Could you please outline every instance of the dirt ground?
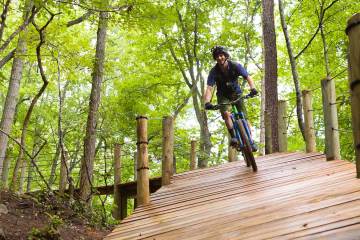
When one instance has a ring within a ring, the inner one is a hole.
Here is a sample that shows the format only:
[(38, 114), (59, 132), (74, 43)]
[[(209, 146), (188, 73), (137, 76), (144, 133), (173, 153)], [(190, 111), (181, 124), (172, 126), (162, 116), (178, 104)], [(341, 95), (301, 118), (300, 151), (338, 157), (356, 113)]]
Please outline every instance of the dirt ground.
[(101, 239), (105, 236), (110, 233), (111, 229), (102, 228), (91, 226), (87, 218), (78, 214), (72, 209), (68, 205), (65, 201), (61, 201), (53, 196), (45, 195), (36, 196), (30, 195), (18, 196), (6, 191), (0, 191), (0, 240), (7, 239), (5, 240), (34, 239), (85, 239)]

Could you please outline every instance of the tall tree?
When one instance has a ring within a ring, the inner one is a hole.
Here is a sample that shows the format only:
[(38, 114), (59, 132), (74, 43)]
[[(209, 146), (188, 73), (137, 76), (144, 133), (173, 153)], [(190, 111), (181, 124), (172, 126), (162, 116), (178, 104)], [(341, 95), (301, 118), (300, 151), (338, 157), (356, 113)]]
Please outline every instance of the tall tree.
[[(198, 52), (200, 47), (199, 44), (199, 31), (200, 25), (199, 20), (200, 16), (199, 15), (201, 11), (195, 5), (193, 7), (189, 0), (184, 7), (176, 5), (177, 23), (180, 35), (177, 39), (175, 38), (171, 39), (164, 31), (168, 44), (168, 46), (174, 61), (182, 74), (184, 80), (190, 91), (196, 117), (200, 127), (200, 149), (198, 165), (201, 168), (207, 167), (211, 149), (210, 132), (208, 126), (208, 120), (207, 115), (203, 107), (204, 104), (203, 97), (205, 86), (205, 81), (201, 73), (202, 72), (201, 61)], [(178, 54), (176, 50), (176, 49), (178, 49)]]
[[(8, 89), (5, 101), (1, 120), (0, 125), (0, 129), (9, 134), (11, 130), (14, 117), (16, 104), (18, 100), (19, 91), (23, 68), (24, 62), (24, 55), (26, 52), (26, 39), (27, 29), (20, 33), (17, 44), (16, 54), (13, 60), (12, 68), (11, 73)], [(8, 143), (8, 137), (6, 134), (0, 133), (0, 175), (2, 174), (3, 160), (4, 160)], [(26, 1), (25, 10), (23, 14), (23, 20), (26, 21), (28, 17), (31, 12), (33, 5), (33, 1), (31, 0)]]
[(274, 152), (279, 152), (278, 137), (278, 124), (277, 120), (278, 116), (277, 101), (278, 101), (277, 80), (277, 56), (276, 37), (274, 19), (274, 0), (263, 0), (262, 3), (263, 12), (262, 13), (262, 21), (264, 52), (264, 57), (265, 69), (264, 69), (266, 93), (265, 98), (265, 110), (270, 114), (272, 130), (272, 148)]
[(86, 129), (86, 133), (84, 141), (84, 156), (81, 163), (80, 178), (80, 197), (84, 202), (90, 203), (91, 201), (93, 170), (95, 153), (96, 135), (96, 129), (98, 110), (100, 102), (101, 85), (102, 85), (104, 73), (105, 52), (106, 40), (106, 36), (108, 17), (108, 13), (104, 11), (100, 11), (99, 16), (96, 49), (93, 73), (92, 74), (92, 85), (90, 98), (89, 105), (89, 109), (87, 122)]
[(286, 43), (287, 50), (290, 61), (291, 69), (295, 88), (296, 98), (296, 109), (299, 128), (302, 134), (304, 140), (305, 140), (305, 136), (304, 125), (302, 101), (301, 90), (299, 81), (299, 77), (296, 65), (296, 61), (289, 36), (287, 25), (285, 18), (283, 2), (282, 0), (279, 0), (279, 9), (281, 21), (281, 24), (283, 31)]
[[(53, 19), (55, 15), (48, 10), (46, 10), (51, 16), (45, 24), (40, 29), (33, 20), (33, 25), (39, 33), (40, 40), (36, 48), (37, 61), (39, 69), (43, 84), (37, 93), (32, 100), (30, 105), (26, 113), (23, 123), (21, 135), (21, 146), (17, 160), (14, 169), (12, 180), (12, 188), (15, 192), (17, 189), (17, 181), (18, 171), (20, 167), (22, 167), (21, 178), (19, 179), (23, 180), (25, 178), (24, 174), (27, 167), (27, 163), (24, 159), (24, 152), (25, 142), (30, 121), (32, 113), (39, 99), (42, 95), (47, 87), (49, 83), (44, 71), (42, 58), (41, 53), (41, 48), (45, 41), (45, 31), (47, 27)], [(23, 181), (20, 181), (20, 186), (19, 188), (21, 194), (23, 190)]]

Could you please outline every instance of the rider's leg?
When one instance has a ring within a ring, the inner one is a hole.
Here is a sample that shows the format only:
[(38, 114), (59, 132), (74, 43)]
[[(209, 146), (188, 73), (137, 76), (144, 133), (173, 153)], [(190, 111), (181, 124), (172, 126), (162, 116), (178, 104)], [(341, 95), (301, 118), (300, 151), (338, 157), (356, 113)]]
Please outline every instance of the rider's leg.
[(231, 113), (227, 111), (221, 111), (222, 118), (224, 119), (225, 123), (226, 126), (231, 137), (230, 144), (231, 145), (236, 145), (238, 142), (238, 140), (237, 140), (233, 124), (231, 118)]
[[(220, 111), (223, 119), (224, 119), (226, 126), (231, 137), (230, 144), (232, 146), (233, 146), (237, 145), (238, 141), (236, 137), (236, 134), (234, 128), (233, 123), (231, 119), (231, 115), (230, 111), (229, 111), (231, 107), (226, 105), (224, 105), (220, 107)], [(229, 103), (230, 101), (231, 100), (226, 97), (220, 95), (218, 96), (217, 97), (218, 103), (221, 104)]]
[(228, 129), (232, 129), (233, 128), (233, 124), (231, 118), (231, 113), (227, 111), (223, 111), (225, 112), (221, 112), (222, 118), (223, 118)]

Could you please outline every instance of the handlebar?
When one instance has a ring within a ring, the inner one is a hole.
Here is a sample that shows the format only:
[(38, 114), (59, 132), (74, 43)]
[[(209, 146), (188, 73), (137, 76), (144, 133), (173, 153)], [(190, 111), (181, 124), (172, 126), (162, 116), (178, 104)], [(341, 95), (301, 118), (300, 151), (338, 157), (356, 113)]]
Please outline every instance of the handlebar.
[(222, 106), (232, 105), (242, 100), (252, 98), (256, 96), (257, 95), (246, 94), (248, 95), (242, 96), (240, 97), (235, 100), (232, 101), (228, 103), (224, 103), (213, 105), (214, 106), (210, 109), (207, 110), (216, 110), (220, 109), (221, 105)]

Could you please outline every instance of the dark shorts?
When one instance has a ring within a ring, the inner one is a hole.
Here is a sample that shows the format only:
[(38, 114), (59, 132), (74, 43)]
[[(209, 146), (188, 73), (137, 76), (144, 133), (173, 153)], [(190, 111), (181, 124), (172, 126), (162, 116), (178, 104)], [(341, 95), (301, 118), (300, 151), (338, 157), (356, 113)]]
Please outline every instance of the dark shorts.
[[(235, 105), (237, 106), (237, 110), (243, 112), (245, 118), (247, 118), (247, 113), (243, 100), (241, 100)], [(219, 95), (217, 97), (217, 103), (220, 104), (228, 103), (234, 100), (227, 97)], [(220, 107), (220, 112), (222, 113), (227, 112), (225, 111), (231, 112), (231, 105), (225, 105)]]

